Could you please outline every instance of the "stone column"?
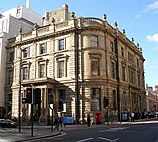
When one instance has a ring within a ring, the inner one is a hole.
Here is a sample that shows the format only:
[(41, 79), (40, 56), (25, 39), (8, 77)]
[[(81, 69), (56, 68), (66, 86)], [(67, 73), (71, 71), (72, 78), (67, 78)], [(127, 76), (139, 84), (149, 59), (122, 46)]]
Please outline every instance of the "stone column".
[(41, 115), (39, 119), (39, 125), (46, 125), (45, 112), (45, 104), (44, 106), (45, 102), (45, 90), (43, 87), (41, 90)]

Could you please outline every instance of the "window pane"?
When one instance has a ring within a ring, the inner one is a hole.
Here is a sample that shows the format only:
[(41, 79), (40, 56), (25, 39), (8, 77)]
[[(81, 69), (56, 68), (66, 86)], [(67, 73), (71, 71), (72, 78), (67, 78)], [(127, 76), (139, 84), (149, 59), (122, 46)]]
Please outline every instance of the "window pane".
[(113, 62), (111, 62), (111, 77), (115, 79), (115, 63)]
[(64, 39), (60, 39), (62, 40), (59, 40), (59, 50), (64, 50)]
[(124, 49), (125, 48), (121, 47), (121, 54), (123, 58), (124, 56)]
[(9, 57), (9, 62), (12, 62), (14, 59), (14, 52), (10, 52)]
[(40, 75), (41, 79), (43, 77), (45, 77), (45, 64), (40, 64)]
[(23, 77), (24, 81), (26, 79), (28, 79), (28, 68), (27, 67), (23, 67)]
[(64, 61), (59, 61), (59, 78), (65, 77), (64, 76)]
[(114, 49), (114, 45), (112, 41), (111, 40), (110, 45), (111, 52), (115, 52)]
[(100, 62), (99, 64), (99, 58), (93, 58), (91, 61), (91, 67), (92, 75), (98, 75), (99, 77), (100, 73), (100, 64), (99, 66)]
[(8, 74), (8, 84), (11, 84), (13, 80), (13, 71), (11, 69)]
[(100, 111), (101, 109), (101, 104), (100, 100), (101, 96), (101, 89), (99, 88), (92, 88), (91, 91), (91, 110), (94, 111)]
[(98, 47), (98, 36), (93, 36), (95, 35), (91, 36), (91, 46), (96, 47)]
[(42, 54), (46, 53), (46, 43), (42, 43), (44, 44), (40, 44), (40, 54)]
[(122, 80), (125, 81), (125, 68), (126, 67), (122, 66)]
[(23, 58), (29, 57), (29, 48), (28, 47), (24, 49), (23, 49), (22, 53), (23, 51)]

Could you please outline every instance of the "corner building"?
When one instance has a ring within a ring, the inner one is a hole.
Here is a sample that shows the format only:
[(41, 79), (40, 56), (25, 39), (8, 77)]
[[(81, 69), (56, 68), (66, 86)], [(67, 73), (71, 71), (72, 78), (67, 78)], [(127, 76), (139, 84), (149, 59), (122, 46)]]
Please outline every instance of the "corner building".
[[(137, 45), (134, 44), (134, 40), (130, 41), (125, 34), (125, 29), (121, 33), (117, 27), (117, 22), (113, 27), (106, 21), (106, 15), (104, 15), (103, 20), (98, 18), (76, 18), (74, 13), (68, 13), (68, 5), (63, 5), (62, 8), (47, 14), (44, 20), (45, 25), (41, 27), (35, 26), (31, 33), (20, 33), (19, 36), (11, 40), (7, 47), (8, 51), (14, 49), (15, 55), (12, 67), (14, 74), (13, 73), (12, 94), (12, 116), (18, 117), (18, 115), (19, 76), (21, 73), (21, 80), (22, 86), (21, 90), (22, 98), (26, 96), (26, 88), (32, 85), (34, 89), (39, 89), (38, 97), (40, 101), (34, 105), (34, 113), (36, 121), (47, 120), (51, 117), (51, 113), (48, 102), (53, 101), (53, 115), (59, 114), (59, 100), (63, 100), (63, 107), (62, 116), (74, 116), (77, 121), (82, 121), (89, 113), (92, 121), (96, 124), (96, 114), (102, 115), (102, 122), (105, 122), (105, 115), (108, 111), (108, 115), (115, 114), (120, 122), (121, 118), (121, 113), (134, 112), (137, 114), (145, 111), (145, 98), (144, 73), (144, 59), (141, 48)], [(30, 104), (22, 104), (21, 117), (29, 120), (30, 116), (31, 106)], [(109, 104), (107, 108), (104, 108), (103, 97), (105, 96), (109, 99)]]

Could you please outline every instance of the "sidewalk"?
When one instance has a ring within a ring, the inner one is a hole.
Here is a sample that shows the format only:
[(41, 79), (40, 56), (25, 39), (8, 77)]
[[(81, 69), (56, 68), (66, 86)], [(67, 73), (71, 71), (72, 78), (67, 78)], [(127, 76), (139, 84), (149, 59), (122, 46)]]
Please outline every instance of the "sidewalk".
[[(36, 139), (37, 140), (43, 138), (56, 136), (60, 135), (65, 134), (65, 130), (66, 131), (74, 129), (82, 129), (87, 128), (89, 127), (85, 124), (86, 125), (65, 125), (67, 126), (63, 128), (64, 132), (63, 132), (59, 131), (51, 131), (51, 126), (34, 126), (33, 129), (33, 138), (31, 135), (31, 126), (23, 126), (21, 127), (21, 131), (19, 134), (19, 129), (17, 128), (0, 128), (0, 142), (23, 142), (23, 141)], [(108, 126), (107, 123), (98, 125), (94, 124), (91, 126), (92, 128), (97, 127), (104, 127), (108, 129), (109, 128), (114, 127), (118, 127), (122, 125), (138, 124), (142, 123), (146, 123), (150, 120), (154, 120), (156, 119), (144, 119), (140, 120), (136, 120), (135, 122), (116, 122), (110, 123), (110, 121)], [(156, 121), (157, 122), (158, 124), (158, 121)]]
[(21, 127), (21, 131), (19, 134), (19, 129), (17, 128), (0, 128), (0, 142), (21, 142), (27, 140), (39, 139), (47, 137), (51, 137), (55, 136), (60, 135), (63, 133), (59, 131), (51, 131), (51, 126), (34, 126), (33, 133), (33, 138), (31, 135), (31, 127), (29, 126), (22, 127), (24, 126)]
[[(33, 129), (33, 138), (31, 135), (31, 126), (23, 126), (21, 127), (21, 131), (19, 134), (19, 129), (17, 128), (0, 128), (0, 142), (22, 142), (28, 140), (32, 140), (36, 139), (37, 140), (43, 138), (56, 136), (61, 135), (66, 133), (64, 132), (69, 130), (76, 129), (88, 128), (88, 126), (86, 125), (79, 125), (75, 124), (77, 125), (68, 125), (65, 127), (63, 127), (63, 130), (65, 131), (51, 131), (51, 126), (34, 126)], [(92, 125), (94, 126), (90, 126), (93, 127), (100, 127), (104, 125)]]

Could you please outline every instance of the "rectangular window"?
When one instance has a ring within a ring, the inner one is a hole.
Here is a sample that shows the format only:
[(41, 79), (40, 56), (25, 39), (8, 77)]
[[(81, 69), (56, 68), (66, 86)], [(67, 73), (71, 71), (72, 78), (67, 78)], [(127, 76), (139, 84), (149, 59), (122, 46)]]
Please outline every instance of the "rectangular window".
[(115, 52), (114, 45), (114, 44), (111, 40), (110, 43), (110, 48), (111, 52)]
[(9, 55), (9, 62), (12, 62), (14, 59), (14, 52), (10, 52)]
[(111, 62), (111, 76), (114, 80), (116, 77), (115, 64), (114, 62)]
[(125, 81), (125, 68), (126, 67), (122, 66), (122, 80)]
[(128, 53), (128, 61), (133, 62), (134, 62), (134, 57), (129, 51)]
[(130, 83), (134, 84), (135, 80), (134, 79), (134, 70), (133, 72), (130, 68), (129, 71), (129, 83)]
[(100, 111), (101, 109), (101, 89), (99, 88), (91, 88), (91, 111)]
[(64, 50), (64, 39), (60, 39), (59, 42), (59, 50)]
[(23, 54), (23, 58), (25, 58), (29, 57), (29, 47), (27, 47), (22, 50)]
[(59, 73), (58, 76), (60, 78), (64, 77), (64, 61), (59, 61), (58, 64), (58, 70), (59, 68), (58, 73)]
[(29, 79), (28, 78), (28, 67), (23, 67), (23, 80)]
[(137, 57), (137, 67), (139, 67), (139, 59)]
[(9, 70), (8, 75), (8, 84), (12, 84), (13, 80), (13, 71), (11, 70)]
[(124, 49), (125, 48), (121, 47), (121, 56), (124, 57)]
[(140, 78), (140, 74), (138, 74), (138, 86), (141, 86)]
[(47, 44), (46, 43), (42, 43), (41, 45), (40, 43), (40, 54), (45, 54), (47, 51)]
[(40, 77), (41, 78), (45, 77), (45, 64), (40, 64), (40, 75), (39, 73)]
[(98, 47), (98, 36), (94, 35), (92, 35), (91, 38), (91, 46), (94, 47)]
[(92, 58), (91, 61), (91, 69), (92, 75), (94, 75), (99, 76), (100, 74), (100, 63), (99, 58)]

